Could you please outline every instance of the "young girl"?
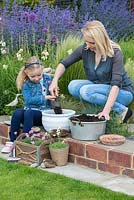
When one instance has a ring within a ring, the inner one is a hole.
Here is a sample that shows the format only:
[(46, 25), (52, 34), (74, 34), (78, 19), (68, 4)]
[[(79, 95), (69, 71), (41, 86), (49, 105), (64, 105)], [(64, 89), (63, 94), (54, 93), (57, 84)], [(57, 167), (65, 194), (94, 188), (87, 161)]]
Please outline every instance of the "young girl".
[[(29, 58), (24, 67), (22, 67), (17, 77), (16, 84), (17, 82), (17, 89), (22, 90), (22, 94), (24, 99), (24, 109), (16, 109), (13, 113), (11, 121), (11, 127), (10, 138), (11, 142), (15, 141), (18, 135), (18, 132), (20, 128), (20, 125), (23, 124), (23, 133), (28, 133), (34, 125), (35, 126), (41, 126), (42, 124), (42, 110), (51, 108), (50, 107), (50, 100), (55, 100), (55, 96), (49, 95), (49, 93), (48, 89), (52, 79), (50, 75), (43, 74), (43, 70), (42, 63), (40, 62), (38, 57), (34, 56), (30, 58)], [(8, 152), (8, 145), (5, 145), (1, 152), (9, 153)]]

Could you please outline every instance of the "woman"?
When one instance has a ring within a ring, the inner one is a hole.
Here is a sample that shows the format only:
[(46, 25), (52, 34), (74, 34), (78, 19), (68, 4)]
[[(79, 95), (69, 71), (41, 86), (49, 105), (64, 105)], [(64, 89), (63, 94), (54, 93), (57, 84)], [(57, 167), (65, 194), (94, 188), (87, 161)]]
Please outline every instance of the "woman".
[(132, 115), (132, 111), (127, 107), (133, 99), (134, 91), (134, 87), (124, 68), (123, 61), (122, 53), (119, 45), (113, 42), (109, 37), (104, 26), (100, 21), (95, 20), (88, 23), (83, 27), (82, 32), (85, 43), (76, 49), (66, 58), (61, 61), (57, 68), (55, 73), (54, 78), (49, 88), (50, 94), (57, 96), (58, 94), (58, 80), (62, 75), (67, 68), (74, 63), (82, 59), (83, 61), (84, 69), (86, 74), (87, 80), (74, 80), (70, 82), (68, 88), (71, 95), (81, 98), (86, 101), (98, 105), (103, 106), (103, 111), (97, 114), (100, 119), (103, 115), (107, 121), (110, 119), (109, 115), (111, 110), (113, 110), (117, 113), (121, 115), (121, 120), (124, 124)]

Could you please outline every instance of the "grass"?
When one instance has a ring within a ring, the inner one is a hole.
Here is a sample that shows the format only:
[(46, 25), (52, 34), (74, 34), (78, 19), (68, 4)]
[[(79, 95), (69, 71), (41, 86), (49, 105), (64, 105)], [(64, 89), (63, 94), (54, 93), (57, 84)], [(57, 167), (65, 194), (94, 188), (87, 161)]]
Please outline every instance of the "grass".
[(107, 189), (91, 184), (80, 181), (65, 177), (61, 175), (46, 172), (35, 168), (31, 168), (17, 163), (8, 163), (7, 161), (0, 159), (0, 199), (3, 200), (59, 200), (113, 200), (133, 200), (134, 197), (126, 195), (121, 193), (113, 192)]

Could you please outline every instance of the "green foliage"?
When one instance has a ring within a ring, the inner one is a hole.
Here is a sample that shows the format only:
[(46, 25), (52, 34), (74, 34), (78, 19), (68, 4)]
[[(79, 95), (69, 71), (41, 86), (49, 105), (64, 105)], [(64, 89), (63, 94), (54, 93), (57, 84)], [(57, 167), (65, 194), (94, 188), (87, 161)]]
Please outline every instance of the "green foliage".
[(134, 40), (129, 40), (131, 41), (122, 42), (124, 41), (119, 42), (119, 44), (121, 47), (123, 53), (124, 59), (124, 63), (126, 63), (128, 59), (129, 58), (133, 60), (134, 60)]
[(63, 142), (64, 141), (59, 141), (49, 144), (49, 147), (52, 148), (58, 149), (65, 148), (69, 145), (68, 144)]
[[(34, 144), (35, 146), (39, 146), (45, 141), (38, 139), (34, 139)], [(23, 142), (26, 143), (33, 145), (31, 143), (31, 138), (27, 138), (27, 137), (23, 139)]]
[[(134, 85), (134, 58), (132, 61), (132, 58), (128, 58), (125, 65), (125, 68), (127, 72), (133, 83)], [(134, 99), (129, 106), (129, 107), (133, 112), (134, 110)], [(129, 121), (130, 123), (134, 123), (134, 112), (133, 114)], [(134, 51), (133, 54), (134, 56)]]

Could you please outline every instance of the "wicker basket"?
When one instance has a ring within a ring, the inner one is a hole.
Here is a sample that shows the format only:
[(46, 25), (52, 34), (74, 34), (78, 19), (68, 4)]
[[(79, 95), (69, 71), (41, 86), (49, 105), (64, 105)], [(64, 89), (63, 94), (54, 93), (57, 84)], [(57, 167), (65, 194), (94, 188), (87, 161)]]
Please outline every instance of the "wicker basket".
[(48, 145), (52, 140), (52, 139), (47, 140), (43, 142), (40, 146), (38, 146), (31, 144), (26, 143), (22, 141), (22, 136), (23, 138), (24, 134), (22, 134), (18, 136), (15, 142), (15, 149), (16, 157), (18, 157), (22, 159), (19, 161), (25, 164), (28, 164), (29, 165), (33, 163), (38, 163), (36, 164), (40, 165), (44, 158), (50, 158), (50, 155)]

